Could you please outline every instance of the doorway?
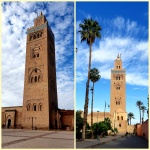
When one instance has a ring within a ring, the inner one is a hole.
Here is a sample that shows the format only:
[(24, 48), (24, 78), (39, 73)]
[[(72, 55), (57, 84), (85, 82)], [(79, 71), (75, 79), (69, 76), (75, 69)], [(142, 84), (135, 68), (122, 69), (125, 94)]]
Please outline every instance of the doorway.
[(11, 119), (8, 119), (7, 129), (8, 128), (11, 126)]

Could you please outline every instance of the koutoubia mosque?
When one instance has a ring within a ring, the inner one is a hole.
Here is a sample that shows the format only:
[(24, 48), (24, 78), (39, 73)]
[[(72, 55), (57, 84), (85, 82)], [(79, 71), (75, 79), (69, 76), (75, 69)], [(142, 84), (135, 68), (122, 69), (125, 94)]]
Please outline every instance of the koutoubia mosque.
[(55, 40), (53, 32), (49, 26), (45, 16), (42, 13), (34, 19), (34, 26), (27, 29), (26, 53), (25, 73), (24, 80), (24, 89), (23, 102), (23, 106), (9, 107), (2, 107), (2, 127), (7, 128), (11, 128), (44, 129), (65, 129), (74, 130), (74, 110), (70, 110), (60, 109), (58, 107), (57, 88), (56, 73), (55, 48)]
[[(93, 112), (93, 123), (101, 121), (104, 121), (104, 118), (110, 118), (112, 122), (112, 127), (118, 129), (119, 133), (123, 133), (130, 132), (132, 133), (134, 129), (134, 125), (128, 125), (127, 119), (126, 104), (126, 70), (123, 68), (122, 63), (121, 55), (118, 54), (118, 55), (115, 61), (114, 62), (114, 67), (115, 68), (111, 69), (111, 74), (110, 97), (110, 112)], [(87, 118), (87, 122), (91, 125), (91, 113), (89, 113)]]

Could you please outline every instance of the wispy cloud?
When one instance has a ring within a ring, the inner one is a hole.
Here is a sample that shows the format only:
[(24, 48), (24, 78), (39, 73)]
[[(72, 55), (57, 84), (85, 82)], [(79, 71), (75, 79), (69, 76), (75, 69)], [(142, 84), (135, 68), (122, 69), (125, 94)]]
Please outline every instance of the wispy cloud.
[(3, 2), (2, 5), (2, 106), (11, 106), (22, 105), (23, 99), (24, 76), (25, 64), (26, 42), (26, 34), (27, 28), (33, 26), (33, 19), (37, 16), (36, 12), (42, 11), (46, 17), (53, 32), (55, 36), (56, 63), (57, 73), (58, 100), (59, 108), (68, 109), (74, 109), (74, 99), (73, 95), (74, 89), (73, 87), (74, 81), (73, 71), (74, 63), (73, 57), (74, 53), (73, 36), (74, 38), (74, 23), (73, 25), (74, 19), (74, 8), (73, 3), (59, 2), (36, 2), (38, 3), (32, 2)]
[[(135, 21), (127, 19), (127, 20), (120, 16), (119, 16), (110, 20), (106, 19), (99, 18), (101, 24), (105, 26), (102, 26), (102, 38), (97, 44), (93, 44), (92, 61), (92, 66), (96, 67), (99, 69), (101, 73), (101, 77), (105, 79), (110, 79), (110, 70), (114, 67), (113, 63), (119, 53), (122, 54), (123, 67), (126, 69), (126, 75), (127, 73), (126, 82), (129, 84), (136, 85), (140, 85), (147, 86), (148, 84), (148, 42), (146, 38), (144, 37), (147, 37), (148, 33), (147, 29), (143, 26), (137, 25), (139, 24)], [(77, 55), (77, 82), (80, 82), (85, 80), (87, 76), (86, 74), (87, 72), (88, 57), (89, 53), (89, 48), (85, 43), (83, 44), (80, 43), (80, 36), (78, 32), (77, 34), (77, 46), (78, 50)], [(77, 30), (79, 30), (79, 24), (82, 22), (79, 20), (77, 20)], [(142, 35), (140, 34), (143, 33)]]

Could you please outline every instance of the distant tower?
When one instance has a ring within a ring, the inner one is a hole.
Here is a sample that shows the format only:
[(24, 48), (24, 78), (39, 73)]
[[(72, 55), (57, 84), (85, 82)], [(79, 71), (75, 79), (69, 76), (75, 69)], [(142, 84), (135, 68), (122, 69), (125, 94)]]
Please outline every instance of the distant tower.
[(113, 122), (113, 126), (117, 128), (119, 131), (120, 132), (126, 132), (127, 126), (127, 121), (126, 104), (126, 73), (125, 69), (122, 68), (122, 64), (121, 55), (118, 54), (117, 58), (114, 62), (114, 67), (111, 71), (111, 92), (110, 107), (110, 111), (111, 115), (115, 118), (111, 121)]
[(49, 26), (47, 21), (45, 17), (41, 12), (40, 15), (35, 18), (34, 21), (34, 26), (28, 29), (27, 32), (26, 55), (25, 73), (24, 90), (23, 104), (22, 119), (22, 124), (23, 128), (30, 128), (45, 129), (56, 128), (57, 126), (57, 114), (56, 114), (58, 109), (57, 94), (56, 73), (55, 56), (55, 52), (54, 35)]

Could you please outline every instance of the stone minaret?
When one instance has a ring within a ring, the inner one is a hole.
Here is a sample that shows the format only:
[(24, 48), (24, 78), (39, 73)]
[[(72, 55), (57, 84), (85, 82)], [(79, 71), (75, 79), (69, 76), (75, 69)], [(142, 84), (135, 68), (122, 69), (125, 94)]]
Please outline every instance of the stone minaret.
[(40, 15), (35, 18), (34, 21), (34, 26), (28, 29), (27, 31), (26, 54), (25, 74), (24, 81), (24, 90), (23, 103), (22, 120), (22, 124), (23, 128), (44, 129), (56, 128), (58, 123), (57, 116), (58, 105), (57, 98), (57, 91), (56, 76), (55, 53), (55, 44), (54, 35), (45, 17), (41, 12)]
[(111, 92), (110, 107), (110, 111), (111, 115), (115, 118), (111, 121), (113, 122), (113, 126), (116, 127), (119, 131), (120, 132), (126, 132), (127, 126), (127, 121), (126, 104), (126, 73), (125, 69), (122, 68), (122, 64), (121, 55), (118, 55), (116, 60), (114, 62), (114, 67), (111, 71)]

